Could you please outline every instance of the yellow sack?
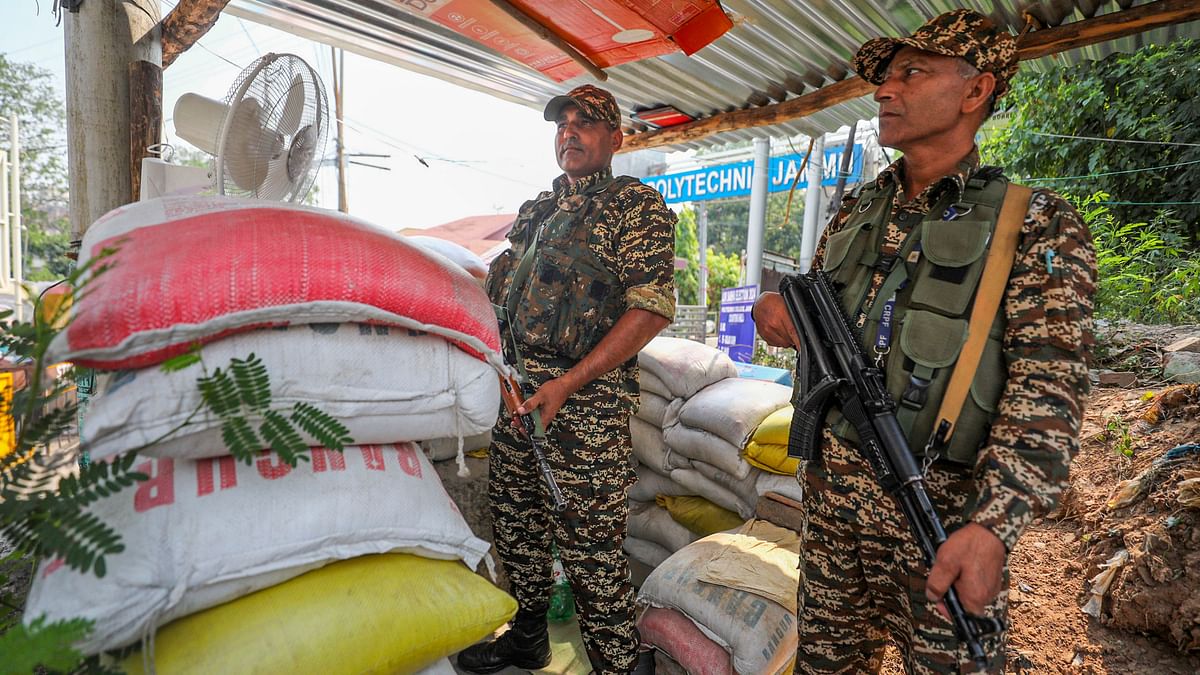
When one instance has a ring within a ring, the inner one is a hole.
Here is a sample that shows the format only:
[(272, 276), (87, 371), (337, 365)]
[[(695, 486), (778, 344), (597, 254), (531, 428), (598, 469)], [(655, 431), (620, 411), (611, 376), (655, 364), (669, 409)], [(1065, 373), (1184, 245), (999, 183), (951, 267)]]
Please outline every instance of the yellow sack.
[[(338, 673), (413, 673), (486, 637), (514, 616), (517, 606), (512, 598), (456, 560), (435, 560), (404, 554), (380, 554), (336, 562), (278, 585), (174, 621), (158, 631), (154, 641), (155, 668), (159, 674), (308, 673), (327, 675)], [(120, 665), (131, 675), (144, 673), (142, 652), (136, 652)]]
[(749, 442), (743, 452), (743, 458), (754, 467), (773, 473), (784, 475), (794, 475), (798, 467), (798, 460), (787, 455), (786, 438), (783, 444), (761, 444), (753, 440)]
[(759, 444), (782, 445), (786, 447), (794, 408), (788, 404), (766, 417), (759, 425), (751, 436), (751, 440)]
[(658, 495), (655, 502), (667, 510), (671, 518), (692, 532), (704, 537), (716, 533), (739, 527), (746, 521), (737, 514), (698, 496), (680, 496)]

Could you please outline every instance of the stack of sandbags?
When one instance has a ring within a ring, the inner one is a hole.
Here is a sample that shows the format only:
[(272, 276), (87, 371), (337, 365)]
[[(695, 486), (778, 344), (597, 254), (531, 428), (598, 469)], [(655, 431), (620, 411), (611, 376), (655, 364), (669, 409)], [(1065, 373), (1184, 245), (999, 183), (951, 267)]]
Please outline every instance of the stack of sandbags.
[(639, 590), (639, 603), (648, 607), (637, 623), (643, 641), (667, 655), (687, 673), (740, 674), (770, 674), (791, 672), (798, 642), (795, 620), (800, 538), (796, 533), (756, 519), (731, 532), (714, 534), (691, 544), (669, 557), (649, 575)]
[[(53, 560), (43, 564), (30, 595), (26, 619), (88, 617), (97, 627), (81, 646), (87, 654), (122, 647), (164, 632), (145, 656), (147, 664), (187, 647), (195, 628), (171, 629), (172, 620), (239, 626), (243, 636), (257, 635), (264, 621), (288, 626), (268, 651), (221, 632), (185, 662), (211, 673), (220, 653), (260, 664), (263, 671), (290, 671), (313, 664), (286, 660), (300, 645), (318, 650), (334, 665), (313, 672), (417, 671), (488, 634), (515, 613), (515, 603), (469, 570), (476, 567), (489, 548), (466, 525), (426, 457), (409, 440), (480, 435), (494, 424), (499, 402), (496, 370), (503, 368), (494, 316), (482, 289), (466, 271), (387, 232), (340, 214), (258, 201), (187, 197), (156, 200), (120, 208), (94, 224), (83, 240), (80, 264), (116, 247), (76, 302), (74, 320), (53, 344), (53, 357), (112, 372), (83, 425), (85, 446), (96, 459), (136, 449), (144, 458), (135, 467), (151, 479), (90, 505), (89, 511), (113, 527), (125, 540), (125, 552), (109, 557), (104, 579), (78, 573)], [(310, 462), (291, 468), (266, 448), (247, 466), (227, 454), (222, 419), (201, 409), (197, 380), (252, 354), (266, 366), (271, 386), (255, 386), (256, 398), (271, 397), (271, 410), (296, 421), (309, 444), (316, 440), (292, 412), (311, 405), (339, 420), (356, 444), (341, 453), (313, 447)], [(388, 626), (400, 597), (415, 598), (403, 612), (428, 629), (414, 640), (374, 634), (370, 645), (327, 629), (348, 614)], [(176, 372), (161, 372), (156, 364), (199, 344), (202, 361)], [(447, 611), (447, 599), (466, 593), (484, 604)], [(337, 603), (307, 590), (312, 583), (321, 586)], [(282, 621), (289, 616), (310, 617), (313, 625)], [(341, 559), (353, 564), (317, 570)]]
[[(709, 385), (737, 375), (736, 367), (725, 353), (697, 342), (677, 338), (657, 337), (644, 347), (638, 356), (641, 406), (629, 423), (638, 479), (630, 493), (631, 510), (629, 532), (624, 547), (633, 559), (653, 568), (673, 552), (697, 538), (712, 533), (696, 527), (696, 523), (725, 522), (723, 506), (690, 502), (677, 507), (691, 513), (691, 529), (674, 518), (667, 507), (676, 508), (676, 502), (661, 502), (660, 497), (695, 496), (694, 490), (671, 481), (672, 471), (693, 466), (688, 458), (671, 450), (664, 440), (663, 429), (676, 421), (686, 400)], [(706, 512), (699, 518), (694, 517), (697, 511)]]

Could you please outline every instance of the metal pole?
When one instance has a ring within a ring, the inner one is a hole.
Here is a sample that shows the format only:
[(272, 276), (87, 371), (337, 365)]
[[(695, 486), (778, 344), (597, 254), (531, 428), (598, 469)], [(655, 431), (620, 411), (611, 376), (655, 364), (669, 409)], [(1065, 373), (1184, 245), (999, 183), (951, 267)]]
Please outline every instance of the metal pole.
[(344, 141), (343, 108), (344, 73), (344, 52), (332, 46), (332, 67), (335, 103), (335, 112), (337, 120), (336, 147), (338, 193), (338, 210), (343, 213), (348, 213), (347, 171)]
[(764, 230), (767, 205), (770, 140), (766, 138), (755, 138), (753, 142), (754, 152), (754, 159), (748, 233), (747, 237), (745, 285), (759, 285), (761, 281)]
[(707, 282), (708, 272), (706, 251), (707, 247), (707, 207), (706, 202), (698, 202), (696, 208), (697, 230), (699, 253), (699, 276), (698, 303), (707, 306)]
[(848, 135), (843, 150), (837, 180), (833, 197), (830, 202), (831, 210), (839, 210), (848, 176), (852, 167), (853, 156), (853, 152), (856, 136), (857, 120), (850, 125)]
[(17, 321), (23, 321), (23, 263), (21, 197), (20, 190), (20, 146), (18, 117), (15, 113), (10, 116), (10, 141), (9, 176), (10, 180), (9, 191), (11, 229), (13, 258), (12, 267), (14, 283), (14, 316)]
[(7, 288), (10, 278), (11, 251), (10, 232), (8, 217), (8, 185), (7, 180), (8, 174), (7, 157), (0, 154), (0, 289)]
[(809, 161), (806, 194), (804, 220), (802, 234), (800, 267), (802, 272), (807, 272), (811, 264), (812, 257), (816, 247), (816, 241), (822, 222), (823, 201), (821, 197), (822, 193), (821, 183), (824, 175), (824, 157), (825, 137), (821, 135), (815, 139)]

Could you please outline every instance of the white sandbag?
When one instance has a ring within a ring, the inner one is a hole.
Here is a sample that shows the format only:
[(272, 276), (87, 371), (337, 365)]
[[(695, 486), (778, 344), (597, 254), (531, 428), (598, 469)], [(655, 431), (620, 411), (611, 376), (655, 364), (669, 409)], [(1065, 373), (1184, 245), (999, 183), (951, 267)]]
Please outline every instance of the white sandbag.
[(779, 604), (747, 591), (698, 581), (695, 574), (726, 548), (729, 534), (723, 533), (704, 538), (675, 553), (652, 571), (639, 590), (639, 602), (658, 607), (675, 609), (687, 616), (710, 638), (731, 652), (735, 672), (745, 674), (777, 673), (790, 662), (796, 650), (796, 623), (794, 615)]
[[(391, 327), (344, 323), (300, 325), (242, 333), (205, 345), (200, 352), (204, 361), (171, 373), (155, 367), (123, 371), (108, 379), (106, 388), (92, 400), (83, 427), (83, 446), (97, 459), (147, 445), (191, 418), (184, 429), (142, 451), (142, 455), (190, 458), (227, 454), (221, 438), (221, 420), (207, 410), (191, 417), (202, 400), (196, 380), (218, 368), (226, 368), (232, 359), (257, 355), (270, 377), (272, 408), (289, 412), (295, 403), (310, 403), (346, 425), (354, 442), (359, 445), (475, 435), (489, 431), (496, 421), (500, 398), (497, 372), (484, 362), (470, 356), (438, 336)], [(317, 440), (302, 433), (307, 444), (318, 444)]]
[(672, 552), (680, 550), (699, 537), (674, 520), (665, 509), (654, 504), (647, 505), (636, 507), (631, 506), (628, 529), (628, 536), (653, 542)]
[(802, 502), (804, 497), (803, 489), (794, 475), (783, 475), (766, 472), (759, 472), (756, 483), (756, 492), (760, 496), (769, 492), (778, 494), (789, 498), (798, 502)]
[(668, 405), (671, 403), (672, 399), (667, 398), (658, 394), (648, 391), (644, 387), (640, 395), (640, 406), (635, 416), (660, 428), (664, 427), (664, 419)]
[(655, 374), (643, 368), (639, 368), (639, 388), (643, 395), (647, 393), (652, 393), (666, 399), (674, 398), (670, 388)]
[(442, 256), (465, 270), (477, 279), (481, 280), (485, 279), (488, 271), (488, 266), (480, 257), (465, 247), (454, 242), (437, 237), (424, 235), (401, 235), (407, 240), (418, 245), (427, 250)]
[(738, 372), (734, 363), (724, 352), (699, 342), (679, 338), (665, 337), (656, 337), (639, 352), (638, 362), (643, 371), (648, 371), (659, 379), (669, 392), (656, 392), (671, 397), (689, 398), (705, 387), (728, 378), (737, 378)]
[(671, 472), (671, 480), (687, 489), (689, 493), (702, 497), (715, 504), (730, 511), (737, 512), (742, 518), (749, 518), (753, 516), (755, 511), (754, 504), (746, 503), (733, 492), (705, 476), (695, 469), (676, 469)]
[(739, 479), (716, 467), (703, 462), (693, 462), (692, 467), (721, 487), (733, 493), (740, 501), (750, 505), (756, 505), (759, 495), (756, 489), (759, 474), (764, 473), (758, 469), (752, 469), (747, 477)]
[(633, 453), (641, 465), (646, 466), (664, 475), (668, 475), (673, 468), (689, 468), (692, 464), (687, 457), (671, 452), (664, 442), (662, 430), (648, 422), (636, 417), (631, 417), (630, 425)]
[(730, 378), (704, 388), (686, 401), (679, 413), (679, 421), (692, 428), (704, 430), (719, 436), (741, 450), (762, 421), (777, 410), (788, 405), (792, 394), (791, 388), (777, 383), (743, 378)]
[(739, 448), (720, 437), (710, 432), (690, 427), (680, 422), (664, 427), (663, 434), (664, 440), (670, 449), (695, 461), (701, 461), (717, 467), (738, 479), (747, 478), (753, 467), (740, 456)]
[(671, 554), (669, 550), (657, 543), (628, 535), (623, 543), (622, 549), (632, 558), (652, 568), (656, 567), (666, 560)]
[(474, 536), (443, 487), (430, 461), (411, 444), (350, 447), (342, 454), (314, 448), (311, 461), (291, 468), (266, 451), (249, 467), (230, 456), (198, 460), (154, 459), (134, 465), (150, 479), (92, 504), (87, 510), (121, 534), (125, 552), (106, 558), (107, 574), (101, 578), (69, 569), (59, 560), (44, 561), (38, 570), (26, 603), (26, 622), (45, 614), (51, 621), (78, 617), (95, 621), (94, 631), (78, 646), (87, 654), (131, 644), (159, 625), (283, 581), (331, 561), (392, 551), (445, 559), (460, 559), (474, 569), (490, 547)]
[[(420, 446), (429, 458), (434, 461), (442, 461), (456, 458), (459, 446), (459, 437), (450, 437), (421, 441)], [(464, 452), (469, 452), (488, 449), (491, 443), (492, 437), (491, 430), (465, 437), (462, 440), (462, 448)]]
[(660, 473), (645, 465), (641, 465), (636, 470), (637, 480), (631, 488), (628, 494), (630, 500), (645, 502), (654, 502), (658, 495), (680, 496), (693, 494), (681, 485), (672, 481), (669, 476)]

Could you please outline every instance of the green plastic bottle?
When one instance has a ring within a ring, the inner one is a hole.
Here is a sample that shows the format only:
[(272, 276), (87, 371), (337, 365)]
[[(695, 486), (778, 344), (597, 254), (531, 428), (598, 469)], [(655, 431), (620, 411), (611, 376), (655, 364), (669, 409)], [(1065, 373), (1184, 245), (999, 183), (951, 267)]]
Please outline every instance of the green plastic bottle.
[(554, 622), (564, 622), (570, 620), (575, 615), (575, 606), (572, 592), (558, 553), (557, 547), (552, 545), (553, 562), (552, 567), (552, 575), (553, 581), (547, 615), (548, 620)]

